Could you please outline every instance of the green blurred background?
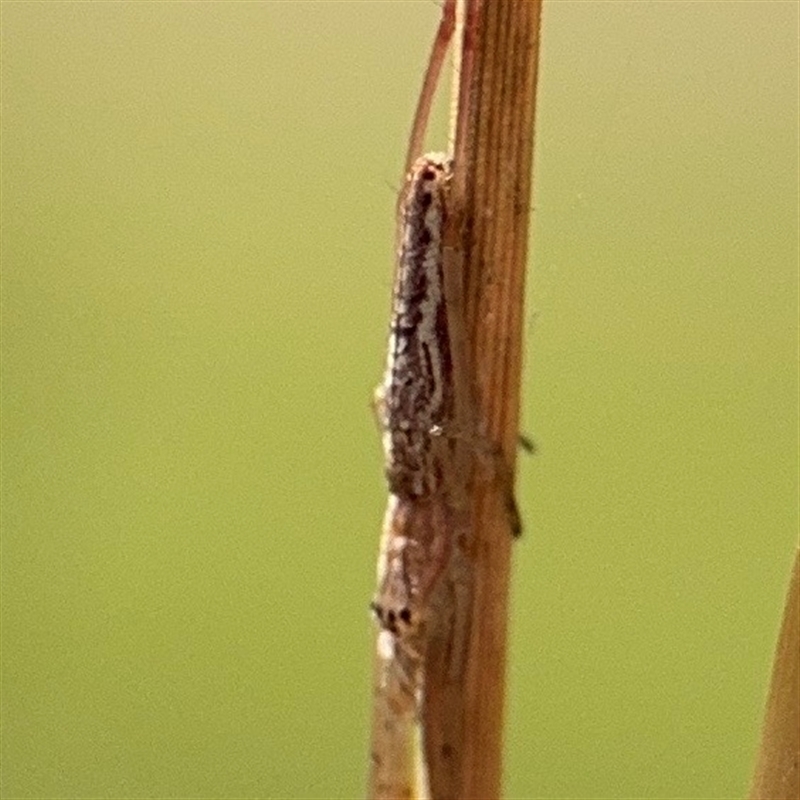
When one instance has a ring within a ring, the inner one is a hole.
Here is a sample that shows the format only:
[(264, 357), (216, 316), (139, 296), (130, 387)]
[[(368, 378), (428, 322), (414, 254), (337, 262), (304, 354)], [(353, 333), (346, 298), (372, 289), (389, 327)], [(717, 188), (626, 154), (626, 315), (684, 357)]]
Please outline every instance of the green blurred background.
[[(4, 2), (2, 10), (2, 668), (2, 794), (8, 798), (354, 798), (364, 794), (372, 630), (367, 611), (384, 499), (378, 439), (367, 401), (382, 369), (392, 266), (393, 211), (408, 127), (439, 10), (433, 2)], [(518, 484), (527, 535), (515, 548), (505, 790), (509, 798), (729, 798), (746, 793), (798, 521), (798, 5), (792, 2), (552, 2), (544, 6), (522, 428), (536, 438), (541, 452), (519, 464)], [(430, 139), (441, 150), (447, 127), (442, 103)]]

